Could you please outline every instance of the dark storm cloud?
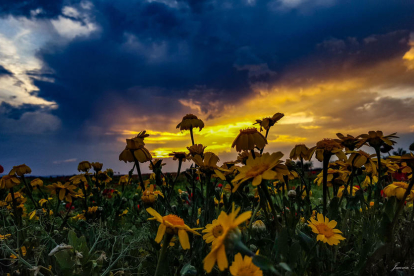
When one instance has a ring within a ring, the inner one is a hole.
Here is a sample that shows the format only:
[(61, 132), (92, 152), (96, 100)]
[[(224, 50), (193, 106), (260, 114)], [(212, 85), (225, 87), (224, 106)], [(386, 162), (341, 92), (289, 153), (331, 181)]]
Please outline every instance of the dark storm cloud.
[(0, 3), (0, 16), (9, 14), (26, 16), (30, 16), (35, 15), (39, 17), (54, 17), (61, 13), (61, 10), (65, 1), (59, 0), (26, 0), (22, 1), (16, 0), (2, 0)]
[(40, 105), (25, 104), (15, 107), (3, 101), (0, 105), (0, 115), (2, 115), (8, 118), (16, 120), (20, 119), (23, 114), (27, 112), (33, 112), (41, 109), (43, 108), (38, 106)]
[(3, 66), (0, 65), (0, 77), (7, 75), (5, 76), (11, 76), (13, 75), (10, 71), (6, 70)]

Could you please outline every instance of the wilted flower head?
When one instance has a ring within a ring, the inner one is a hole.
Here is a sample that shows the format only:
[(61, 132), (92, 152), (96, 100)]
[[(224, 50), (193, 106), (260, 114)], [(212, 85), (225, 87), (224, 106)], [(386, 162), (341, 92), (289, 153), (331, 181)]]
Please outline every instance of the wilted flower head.
[(24, 164), (16, 166), (13, 166), (13, 168), (10, 172), (9, 175), (15, 175), (15, 174), (19, 176), (23, 176), (25, 174), (30, 174), (31, 172), (31, 168)]
[(81, 183), (85, 184), (89, 183), (88, 182), (84, 174), (79, 174), (81, 175), (76, 175), (69, 178), (71, 179), (69, 179), (72, 183), (73, 184), (77, 185)]
[(284, 114), (282, 113), (276, 113), (270, 118), (264, 118), (261, 120), (256, 120), (256, 123), (253, 124), (259, 124), (260, 126), (260, 131), (264, 130), (263, 129), (267, 130), (283, 117), (284, 117)]
[(154, 159), (154, 160), (149, 166), (149, 168), (150, 170), (154, 170), (156, 168), (160, 168), (165, 165), (166, 165), (166, 163), (162, 163), (163, 160), (161, 159)]
[(14, 187), (15, 186), (20, 184), (20, 180), (14, 175), (4, 175), (0, 180), (0, 189), (9, 189)]
[(199, 128), (200, 132), (204, 127), (204, 122), (196, 116), (192, 114), (188, 114), (183, 117), (182, 121), (178, 124), (176, 128), (180, 128), (180, 130), (189, 130), (195, 128)]
[(78, 171), (86, 172), (90, 171), (88, 170), (91, 169), (92, 166), (91, 166), (90, 162), (86, 161), (83, 161), (79, 163), (78, 167)]
[(92, 162), (91, 164), (94, 170), (97, 172), (101, 171), (103, 166), (103, 163), (96, 162)]
[(310, 149), (309, 150), (309, 156), (311, 157), (316, 150), (316, 157), (321, 163), (324, 158), (325, 153), (326, 154), (331, 155), (335, 155), (341, 160), (346, 160), (346, 156), (344, 152), (342, 150), (343, 146), (339, 143), (333, 139), (324, 139), (320, 141), (319, 141), (316, 146)]
[(186, 161), (188, 156), (187, 153), (183, 152), (171, 152), (173, 153), (169, 153), (169, 156), (173, 157), (173, 160), (178, 160), (184, 162)]
[(36, 178), (34, 179), (30, 182), (31, 186), (35, 188), (35, 187), (39, 187), (43, 186), (43, 182), (40, 178)]
[(195, 155), (197, 156), (193, 157), (193, 161), (197, 164), (202, 172), (214, 173), (220, 178), (223, 180), (227, 179), (224, 176), (221, 171), (226, 171), (226, 170), (217, 166), (217, 162), (219, 161), (219, 157), (215, 154), (211, 152), (206, 152), (204, 155), (204, 159), (202, 159), (200, 155)]
[(242, 129), (232, 144), (232, 148), (236, 147), (236, 151), (241, 152), (239, 151), (246, 150), (254, 150), (256, 146), (259, 149), (263, 149), (267, 142), (266, 138), (259, 132), (258, 132), (256, 128), (249, 128), (245, 129)]
[(193, 156), (199, 155), (203, 156), (205, 148), (207, 147), (200, 144), (196, 144), (194, 145), (193, 145), (189, 147), (186, 148), (190, 151), (191, 156), (195, 157)]
[(396, 138), (400, 138), (394, 135), (397, 133), (395, 133), (385, 136), (384, 136), (382, 131), (369, 131), (369, 133), (367, 134), (362, 134), (357, 137), (357, 138), (361, 138), (357, 145), (358, 148), (366, 144), (367, 144), (372, 147), (376, 148), (380, 148), (384, 143), (390, 146), (394, 145), (396, 142), (391, 139)]
[[(405, 192), (406, 192), (409, 187), (409, 184), (404, 182), (393, 182), (393, 183), (387, 186), (383, 189), (384, 194), (388, 197), (393, 197), (394, 195), (397, 199), (402, 200), (404, 197)], [(414, 190), (412, 189), (411, 189), (406, 199), (406, 201), (412, 201), (414, 198)]]
[(335, 139), (335, 141), (339, 143), (344, 147), (349, 150), (354, 150), (356, 146), (359, 141), (358, 137), (355, 137), (351, 135), (347, 134), (347, 136), (342, 135), (344, 134), (338, 133), (336, 134), (339, 139)]
[(150, 185), (150, 186), (146, 188), (142, 195), (141, 200), (145, 202), (146, 203), (152, 204), (153, 203), (157, 200), (158, 196), (159, 195), (163, 197), (164, 197), (162, 193), (163, 192), (158, 191), (154, 191), (154, 185)]
[(290, 154), (290, 158), (293, 160), (295, 160), (299, 158), (303, 158), (305, 160), (310, 160), (310, 153), (309, 149), (306, 145), (302, 144), (298, 144), (291, 150)]

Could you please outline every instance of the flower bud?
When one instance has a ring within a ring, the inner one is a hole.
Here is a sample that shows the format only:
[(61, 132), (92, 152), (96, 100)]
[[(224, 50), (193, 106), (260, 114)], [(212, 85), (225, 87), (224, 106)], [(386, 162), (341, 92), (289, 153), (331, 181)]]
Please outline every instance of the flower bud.
[(294, 190), (289, 190), (288, 195), (289, 198), (295, 198), (296, 196), (296, 191)]

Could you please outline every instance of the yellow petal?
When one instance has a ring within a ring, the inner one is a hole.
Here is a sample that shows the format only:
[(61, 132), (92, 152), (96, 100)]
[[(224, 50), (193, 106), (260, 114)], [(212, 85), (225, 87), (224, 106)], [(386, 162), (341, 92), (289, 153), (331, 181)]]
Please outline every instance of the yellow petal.
[(181, 245), (184, 250), (190, 249), (189, 237), (188, 236), (187, 232), (184, 230), (179, 230), (178, 232), (179, 240)]
[(155, 241), (158, 243), (160, 243), (164, 235), (166, 230), (166, 226), (164, 224), (160, 224), (157, 232), (157, 237), (156, 235)]
[(225, 250), (225, 246), (223, 245), (218, 249), (217, 256), (217, 260), (218, 266), (220, 270), (221, 271), (225, 270), (228, 266), (228, 262)]

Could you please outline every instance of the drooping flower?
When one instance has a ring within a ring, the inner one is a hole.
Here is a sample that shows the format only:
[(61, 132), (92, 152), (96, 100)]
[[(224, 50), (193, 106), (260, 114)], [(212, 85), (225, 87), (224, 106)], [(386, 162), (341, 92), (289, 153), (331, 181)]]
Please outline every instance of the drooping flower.
[(37, 178), (33, 179), (30, 183), (33, 188), (36, 189), (36, 187), (41, 187), (43, 186), (43, 182), (40, 178)]
[[(404, 195), (407, 190), (409, 186), (409, 184), (404, 182), (393, 182), (393, 183), (387, 186), (383, 189), (384, 194), (388, 197), (393, 197), (394, 195), (397, 199), (402, 200), (404, 197)], [(414, 189), (411, 189), (406, 199), (406, 201), (412, 201), (414, 198)]]
[(259, 124), (260, 126), (260, 131), (264, 130), (263, 129), (267, 130), (282, 118), (284, 117), (284, 114), (282, 113), (275, 113), (270, 119), (269, 117), (261, 119), (262, 120), (256, 120), (256, 123), (253, 124)]
[(76, 175), (69, 178), (69, 181), (73, 183), (71, 184), (77, 185), (83, 183), (84, 185), (88, 184), (88, 182), (84, 174), (79, 174), (81, 175)]
[(254, 150), (256, 146), (259, 149), (263, 149), (267, 142), (266, 138), (259, 132), (258, 132), (256, 128), (248, 128), (246, 129), (242, 129), (238, 135), (235, 139), (232, 144), (232, 148), (236, 147), (236, 151), (241, 152), (239, 151), (246, 150)]
[(77, 187), (69, 182), (67, 182), (64, 184), (60, 183), (62, 182), (56, 182), (58, 183), (54, 183), (51, 185), (46, 186), (47, 189), (49, 189), (52, 195), (58, 195), (60, 201), (65, 199), (68, 202), (72, 202), (74, 198), (76, 198), (80, 197), (78, 193), (74, 190), (78, 188)]
[(102, 170), (103, 164), (103, 163), (96, 162), (92, 162), (91, 164), (93, 168), (95, 171), (96, 172), (98, 172)]
[(120, 177), (119, 181), (119, 185), (123, 185), (121, 184), (127, 185), (129, 180), (129, 175), (124, 175)]
[(321, 214), (317, 214), (317, 220), (315, 220), (312, 216), (308, 222), (310, 228), (311, 226), (313, 233), (318, 234), (317, 236), (317, 240), (322, 242), (327, 243), (330, 245), (337, 245), (339, 244), (341, 240), (345, 240), (345, 238), (341, 235), (342, 233), (339, 229), (335, 229), (337, 223), (334, 219), (330, 221), (327, 217), (325, 217)]
[(188, 114), (183, 117), (182, 121), (178, 124), (176, 128), (180, 128), (180, 130), (188, 130), (196, 128), (199, 128), (200, 132), (204, 127), (204, 122), (196, 116), (192, 114)]
[(376, 167), (376, 165), (372, 159), (373, 158), (375, 157), (375, 153), (371, 155), (361, 150), (357, 150), (359, 151), (354, 151), (348, 152), (352, 154), (349, 157), (347, 163), (357, 168), (362, 168), (360, 167), (365, 166), (368, 164), (370, 164), (374, 174), (377, 174)]
[(16, 166), (13, 166), (13, 169), (10, 171), (9, 175), (16, 175), (21, 177), (22, 176), (25, 174), (30, 174), (32, 172), (31, 169), (31, 168), (24, 164)]
[(219, 157), (215, 154), (211, 152), (206, 152), (204, 155), (204, 159), (199, 155), (197, 155), (191, 159), (198, 165), (201, 171), (207, 173), (215, 173), (220, 179), (225, 180), (227, 180), (221, 171), (226, 171), (226, 170), (217, 166), (217, 162), (219, 161)]
[(280, 178), (278, 179), (283, 179), (283, 175), (288, 175), (289, 171), (285, 165), (281, 164), (283, 162), (279, 159), (284, 156), (281, 152), (271, 153), (273, 154), (266, 153), (259, 157), (253, 158), (252, 156), (247, 159), (245, 166), (238, 168), (239, 174), (231, 182), (235, 184), (232, 192), (235, 192), (242, 183), (250, 179), (253, 179), (252, 184), (253, 186), (257, 186), (261, 184), (262, 179), (270, 180)]
[(263, 274), (262, 270), (260, 268), (253, 264), (252, 259), (252, 257), (245, 255), (247, 256), (242, 257), (241, 253), (237, 253), (235, 256), (234, 262), (232, 264), (229, 269), (232, 276), (262, 276)]
[(205, 233), (203, 237), (206, 243), (211, 243), (221, 236), (223, 233), (223, 226), (219, 223), (217, 219), (214, 219), (211, 224), (207, 224), (202, 232)]
[(234, 203), (230, 215), (222, 211), (217, 220), (217, 223), (221, 224), (223, 228), (223, 232), (221, 236), (217, 237), (212, 243), (212, 248), (209, 254), (205, 257), (204, 261), (204, 268), (208, 274), (210, 273), (216, 263), (217, 263), (220, 270), (222, 271), (228, 267), (228, 261), (225, 248), (227, 240), (231, 237), (240, 237), (241, 234), (238, 226), (247, 220), (251, 218), (251, 211), (244, 212), (239, 217), (240, 208), (235, 209)]
[[(355, 194), (359, 189), (358, 187), (354, 186), (352, 188), (352, 194), (350, 188), (352, 187), (348, 186), (346, 190), (348, 195), (353, 196), (355, 196)], [(342, 197), (345, 189), (345, 186), (343, 186), (339, 187), (339, 188), (337, 196), (340, 198)]]
[(86, 161), (83, 161), (79, 163), (78, 167), (78, 171), (86, 172), (90, 171), (88, 170), (91, 169), (92, 166), (91, 166), (90, 162)]
[(153, 203), (157, 200), (158, 196), (159, 195), (163, 197), (164, 197), (161, 191), (154, 191), (154, 185), (151, 184), (150, 186), (146, 188), (142, 195), (141, 200), (145, 202), (146, 203)]
[(302, 144), (298, 144), (291, 150), (290, 155), (290, 159), (295, 160), (299, 158), (301, 158), (304, 160), (310, 160), (310, 153), (309, 149), (306, 145)]
[(134, 154), (136, 158), (140, 163), (144, 163), (149, 161), (153, 158), (152, 157), (149, 151), (143, 146), (134, 151)]
[(194, 157), (197, 155), (199, 155), (203, 156), (205, 148), (207, 147), (200, 144), (196, 144), (194, 145), (193, 145), (189, 147), (186, 148), (189, 150), (191, 156)]
[(396, 142), (392, 139), (396, 138), (400, 138), (395, 135), (397, 133), (393, 133), (389, 135), (385, 136), (384, 136), (382, 131), (369, 131), (369, 133), (367, 134), (362, 134), (356, 137), (361, 139), (360, 140), (356, 146), (358, 148), (359, 148), (366, 144), (374, 148), (379, 148), (384, 144), (386, 144), (390, 146), (394, 145)]
[(15, 186), (20, 184), (20, 181), (16, 176), (12, 175), (4, 175), (0, 180), (0, 189), (9, 189)]
[(346, 156), (344, 152), (342, 151), (343, 147), (340, 143), (337, 142), (333, 139), (324, 139), (320, 141), (319, 141), (316, 146), (309, 149), (309, 156), (311, 157), (316, 150), (316, 157), (318, 161), (322, 162), (324, 158), (325, 153), (326, 154), (330, 156), (335, 155), (337, 156), (339, 160), (346, 160)]
[(152, 163), (150, 163), (149, 168), (150, 170), (154, 170), (156, 168), (163, 168), (161, 167), (166, 165), (166, 163), (162, 163), (163, 160), (161, 159), (154, 159)]
[(344, 134), (338, 133), (336, 134), (339, 139), (335, 139), (335, 141), (339, 143), (347, 149), (353, 151), (358, 143), (359, 142), (359, 138), (353, 136), (348, 134), (347, 133), (347, 136), (342, 135)]
[(158, 244), (161, 242), (163, 237), (166, 233), (170, 235), (178, 235), (179, 240), (181, 245), (184, 250), (190, 249), (189, 238), (187, 232), (192, 233), (196, 235), (201, 235), (195, 231), (200, 229), (192, 229), (184, 223), (183, 219), (175, 215), (171, 214), (164, 216), (162, 216), (152, 208), (147, 208), (146, 211), (154, 217), (147, 219), (149, 220), (156, 220), (160, 223), (155, 240)]
[(184, 152), (171, 152), (173, 153), (169, 153), (169, 156), (173, 157), (173, 160), (178, 160), (184, 162), (187, 160), (188, 156), (188, 154)]
[[(251, 151), (243, 151), (239, 153), (237, 157), (237, 162), (239, 163), (246, 164), (247, 159), (251, 156), (252, 156), (252, 155)], [(260, 153), (255, 151), (254, 153), (255, 157), (260, 157), (261, 155)]]

